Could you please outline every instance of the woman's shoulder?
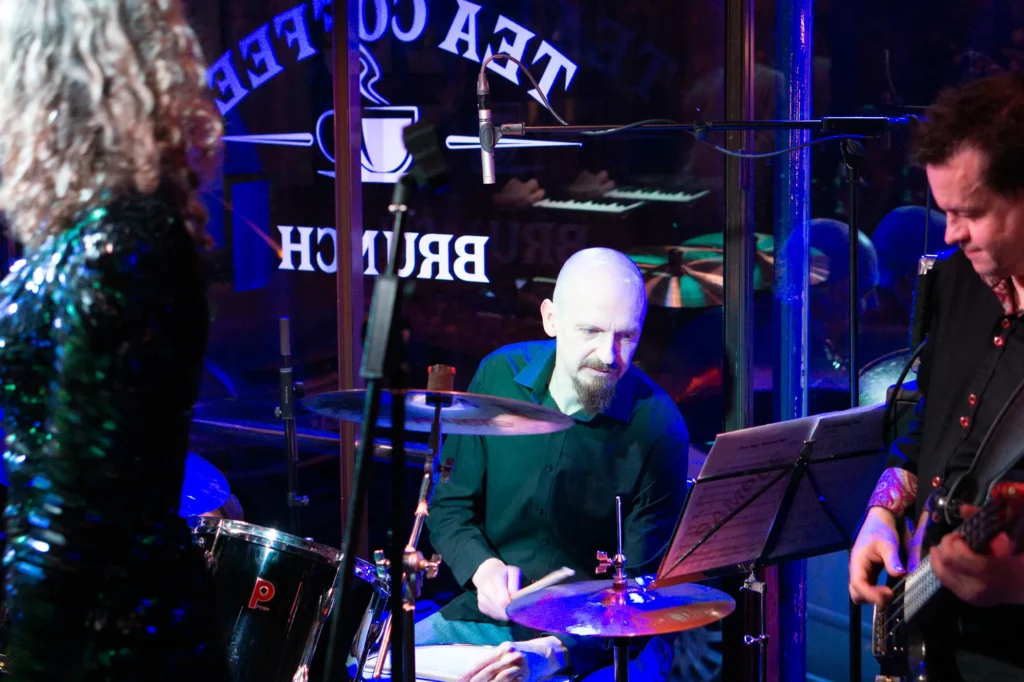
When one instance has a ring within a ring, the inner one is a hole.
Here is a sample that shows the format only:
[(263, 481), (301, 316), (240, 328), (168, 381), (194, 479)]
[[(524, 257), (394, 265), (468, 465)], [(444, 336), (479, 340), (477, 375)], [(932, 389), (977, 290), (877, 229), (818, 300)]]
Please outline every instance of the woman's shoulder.
[(116, 262), (127, 259), (137, 264), (151, 255), (169, 257), (172, 253), (195, 249), (181, 206), (162, 193), (158, 192), (153, 194), (128, 193), (114, 197), (108, 196), (76, 215), (71, 225), (56, 241), (55, 245), (68, 260), (85, 263)]
[(119, 197), (106, 198), (78, 214), (69, 228), (42, 245), (37, 258), (45, 262), (47, 267), (68, 291), (87, 291), (98, 288), (128, 296), (139, 296), (146, 292), (164, 288), (199, 271), (197, 250), (180, 206), (161, 195), (127, 194)]

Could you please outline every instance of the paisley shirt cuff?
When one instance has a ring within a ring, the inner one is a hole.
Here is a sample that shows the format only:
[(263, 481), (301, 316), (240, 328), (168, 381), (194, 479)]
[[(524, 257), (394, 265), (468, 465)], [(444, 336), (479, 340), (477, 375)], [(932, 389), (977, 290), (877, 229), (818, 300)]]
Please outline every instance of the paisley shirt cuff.
[(918, 483), (916, 475), (900, 468), (889, 468), (883, 472), (869, 500), (868, 507), (881, 507), (889, 510), (898, 516), (902, 516), (905, 512), (913, 506), (916, 500)]

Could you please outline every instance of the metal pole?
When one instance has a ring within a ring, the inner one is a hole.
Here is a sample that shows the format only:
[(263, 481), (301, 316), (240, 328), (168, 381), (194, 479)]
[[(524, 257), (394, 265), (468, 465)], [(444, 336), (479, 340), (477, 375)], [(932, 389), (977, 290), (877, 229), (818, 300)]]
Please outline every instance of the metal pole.
[[(848, 219), (849, 225), (849, 327), (848, 373), (851, 409), (857, 407), (859, 403), (859, 322), (860, 314), (859, 269), (858, 259), (859, 251), (858, 188), (860, 181), (860, 166), (867, 154), (864, 148), (858, 141), (847, 139), (842, 142), (841, 151), (848, 171), (849, 199)], [(860, 682), (862, 675), (862, 640), (861, 629), (862, 611), (860, 606), (849, 601), (849, 665), (851, 682)]]
[[(775, 292), (774, 312), (777, 348), (773, 377), (775, 422), (807, 416), (807, 362), (809, 290), (810, 149), (804, 148), (780, 158), (775, 200)], [(776, 0), (776, 65), (787, 78), (784, 96), (780, 99), (775, 116), (783, 118), (809, 118), (812, 113), (812, 0)], [(780, 640), (780, 679), (784, 682), (803, 682), (806, 678), (806, 561), (793, 561), (778, 567), (779, 597), (778, 609)], [(809, 130), (793, 130), (776, 134), (776, 146), (783, 149), (810, 141)]]
[[(338, 337), (338, 373), (340, 390), (358, 388), (362, 383), (358, 371), (361, 361), (362, 342), (361, 323), (363, 316), (362, 211), (362, 191), (359, 152), (361, 145), (361, 103), (359, 85), (360, 63), (359, 59), (358, 16), (359, 3), (351, 2), (334, 6), (336, 24), (333, 33), (333, 60), (335, 127), (335, 200)], [(347, 508), (354, 474), (356, 425), (343, 421), (340, 425), (340, 478), (342, 535), (348, 523)], [(368, 556), (365, 528), (360, 546), (352, 549), (360, 556)]]
[[(358, 368), (361, 363), (361, 326), (356, 320), (362, 320), (363, 301), (362, 282), (362, 202), (361, 173), (358, 151), (361, 147), (361, 107), (359, 81), (358, 2), (335, 5), (335, 26), (333, 32), (333, 95), (335, 115), (335, 202), (338, 334), (338, 366), (339, 390), (355, 388), (359, 379)], [(356, 440), (354, 423), (340, 422), (339, 427), (340, 473), (339, 478), (341, 531), (338, 544), (342, 546), (348, 523), (348, 509), (355, 478)], [(333, 617), (321, 642), (330, 654), (324, 664), (324, 679), (330, 679), (335, 661), (330, 660), (334, 653), (339, 619)], [(344, 552), (356, 556), (368, 556), (365, 513), (357, 547), (343, 548)]]
[[(753, 217), (753, 169), (750, 161), (729, 156), (725, 159), (724, 196), (725, 205), (724, 252), (723, 367), (724, 431), (730, 431), (752, 426), (753, 271), (754, 259)], [(725, 0), (725, 120), (753, 120), (754, 50), (754, 0)], [(742, 599), (742, 616), (723, 622), (723, 633), (726, 649), (723, 664), (723, 679), (751, 679), (761, 667), (763, 650), (759, 647), (744, 646), (742, 642), (750, 621), (756, 629), (759, 620), (753, 600)], [(753, 150), (753, 134), (749, 131), (731, 130), (725, 134), (726, 147), (731, 150)], [(736, 642), (741, 650), (730, 653), (728, 642)]]

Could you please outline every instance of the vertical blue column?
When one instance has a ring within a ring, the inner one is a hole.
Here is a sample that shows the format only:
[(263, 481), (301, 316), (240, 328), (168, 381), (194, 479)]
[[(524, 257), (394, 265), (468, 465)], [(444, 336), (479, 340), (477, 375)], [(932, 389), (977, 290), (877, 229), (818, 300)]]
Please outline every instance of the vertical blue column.
[(266, 287), (275, 268), (273, 249), (267, 240), (274, 238), (270, 233), (269, 181), (264, 180), (231, 183), (229, 188), (232, 211), (231, 242), (233, 255), (234, 289), (238, 293)]
[[(788, 420), (807, 416), (807, 363), (809, 290), (810, 150), (805, 148), (780, 157), (775, 200), (775, 307), (776, 352), (773, 373), (775, 420)], [(776, 66), (785, 76), (784, 92), (779, 93), (776, 116), (781, 119), (809, 119), (811, 115), (813, 0), (776, 0)], [(804, 682), (806, 678), (806, 561), (794, 561), (779, 567), (779, 586), (780, 682)], [(810, 131), (782, 131), (777, 134), (776, 146), (783, 149), (810, 141)]]

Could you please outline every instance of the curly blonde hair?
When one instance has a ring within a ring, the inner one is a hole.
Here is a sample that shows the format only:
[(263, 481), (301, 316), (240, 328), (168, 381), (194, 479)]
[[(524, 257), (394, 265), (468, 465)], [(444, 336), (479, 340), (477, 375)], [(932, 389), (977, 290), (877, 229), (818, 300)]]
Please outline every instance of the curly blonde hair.
[(104, 197), (135, 191), (149, 195), (164, 183), (176, 189), (191, 233), (201, 242), (206, 242), (206, 213), (197, 195), (200, 182), (219, 162), (223, 124), (208, 88), (205, 64), (196, 35), (186, 21), (180, 0), (0, 0), (0, 201), (18, 241), (29, 245), (68, 228), (75, 214)]

